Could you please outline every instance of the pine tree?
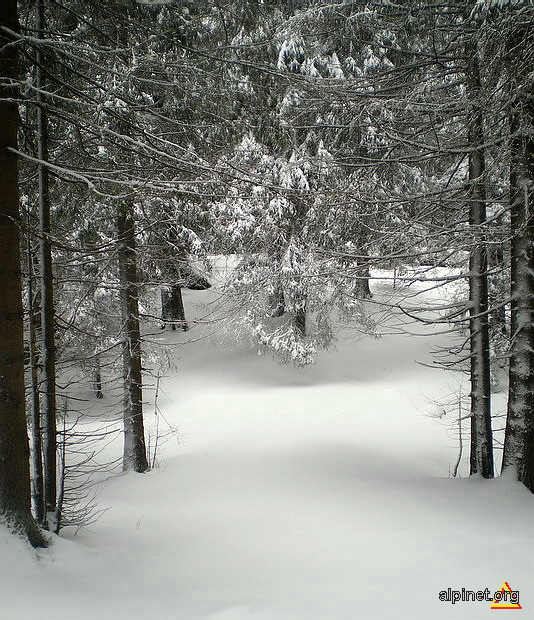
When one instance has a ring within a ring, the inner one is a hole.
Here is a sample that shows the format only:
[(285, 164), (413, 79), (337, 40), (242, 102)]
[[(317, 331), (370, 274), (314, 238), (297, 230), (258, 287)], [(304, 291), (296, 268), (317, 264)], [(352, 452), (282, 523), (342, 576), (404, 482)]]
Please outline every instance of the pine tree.
[(18, 87), (17, 47), (14, 43), (18, 30), (17, 4), (15, 0), (7, 0), (0, 5), (0, 91), (0, 115), (3, 120), (0, 126), (0, 235), (2, 241), (2, 256), (0, 262), (0, 332), (2, 336), (0, 355), (0, 518), (5, 524), (16, 532), (27, 536), (33, 546), (45, 546), (46, 542), (33, 519), (30, 509), (30, 481), (27, 439), (25, 421), (23, 323), (19, 237), (19, 206), (17, 156), (14, 152), (17, 148), (18, 112), (17, 107)]
[(511, 256), (511, 309), (508, 411), (503, 463), (503, 469), (513, 470), (518, 479), (534, 493), (534, 215), (531, 208), (534, 198), (534, 105), (532, 71), (534, 40), (533, 35), (534, 11), (528, 2), (511, 2), (495, 6), (489, 5), (487, 18), (494, 28), (498, 28), (505, 33), (503, 54), (505, 62), (505, 72), (508, 79), (508, 111), (510, 126), (510, 212)]

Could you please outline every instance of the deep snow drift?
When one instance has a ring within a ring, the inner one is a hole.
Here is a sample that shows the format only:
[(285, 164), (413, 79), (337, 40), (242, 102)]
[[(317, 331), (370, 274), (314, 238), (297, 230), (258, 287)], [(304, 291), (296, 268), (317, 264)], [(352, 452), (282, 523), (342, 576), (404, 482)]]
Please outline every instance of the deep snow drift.
[[(505, 580), (519, 593), (523, 617), (531, 617), (534, 606), (534, 574), (533, 497), (521, 486), (506, 478), (489, 481), (450, 478), (457, 454), (457, 443), (447, 421), (432, 419), (436, 401), (452, 390), (457, 376), (418, 363), (431, 363), (431, 347), (446, 343), (449, 336), (386, 335), (382, 339), (341, 337), (337, 351), (321, 354), (316, 365), (302, 369), (279, 366), (276, 361), (237, 345), (218, 348), (210, 338), (187, 343), (213, 327), (196, 327), (187, 333), (167, 332), (161, 336), (167, 343), (186, 343), (175, 348), (176, 370), (162, 382), (159, 403), (166, 421), (178, 428), (179, 435), (160, 449), (160, 467), (145, 475), (120, 475), (109, 480), (98, 501), (109, 508), (97, 523), (77, 534), (67, 528), (49, 549), (36, 553), (19, 540), (0, 530), (0, 600), (6, 620), (46, 620), (61, 617), (77, 620), (270, 620), (477, 619), (493, 614), (489, 602), (448, 602), (438, 600), (442, 590), (499, 590)], [(189, 314), (202, 314), (207, 294), (190, 292), (185, 300)], [(148, 406), (147, 423), (153, 425), (154, 413)]]

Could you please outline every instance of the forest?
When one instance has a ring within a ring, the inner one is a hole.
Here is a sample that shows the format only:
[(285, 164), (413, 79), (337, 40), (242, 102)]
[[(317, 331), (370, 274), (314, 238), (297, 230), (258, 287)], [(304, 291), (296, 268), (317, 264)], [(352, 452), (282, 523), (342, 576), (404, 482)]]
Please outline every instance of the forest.
[[(448, 475), (475, 481), (503, 478), (534, 494), (534, 7), (530, 0), (217, 0), (2, 0), (0, 7), (0, 523), (44, 554), (61, 532), (91, 526), (104, 512), (96, 490), (105, 480), (126, 474), (131, 494), (163, 460), (167, 443), (178, 438), (181, 424), (167, 421), (163, 404), (168, 377), (175, 377), (177, 399), (212, 389), (209, 370), (224, 348), (262, 359), (258, 372), (299, 386), (332, 359), (331, 378), (342, 383), (352, 364), (364, 373), (367, 342), (381, 350), (384, 360), (401, 358), (405, 341), (434, 337), (432, 353), (420, 372), (446, 376), (457, 386), (435, 400), (432, 414), (454, 440)], [(284, 404), (265, 394), (265, 403), (249, 404), (276, 418)], [(220, 400), (213, 388), (213, 411), (226, 408), (223, 385)], [(221, 357), (221, 365), (234, 363), (247, 380), (248, 368)], [(354, 339), (349, 357), (342, 333)], [(249, 618), (242, 612), (210, 618)], [(522, 506), (530, 499), (517, 491)], [(357, 433), (349, 421), (345, 433)]]

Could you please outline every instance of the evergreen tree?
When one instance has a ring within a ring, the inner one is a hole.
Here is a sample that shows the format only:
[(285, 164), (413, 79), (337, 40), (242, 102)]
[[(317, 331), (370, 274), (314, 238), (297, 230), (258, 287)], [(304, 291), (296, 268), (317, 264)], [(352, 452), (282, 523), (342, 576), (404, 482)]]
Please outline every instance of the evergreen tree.
[(17, 143), (18, 113), (17, 109), (18, 87), (17, 47), (14, 43), (18, 30), (17, 2), (9, 0), (0, 5), (0, 115), (3, 120), (0, 126), (0, 235), (2, 239), (2, 257), (0, 261), (0, 330), (2, 337), (0, 356), (0, 520), (19, 534), (26, 535), (33, 546), (45, 546), (46, 542), (33, 519), (30, 509), (30, 479), (28, 453), (28, 443), (25, 424), (23, 318), (21, 291), (22, 287), (18, 225), (20, 221), (17, 161)]
[(531, 206), (534, 198), (534, 104), (532, 72), (534, 41), (533, 35), (534, 11), (528, 2), (507, 2), (499, 4), (487, 3), (483, 8), (491, 32), (504, 32), (504, 45), (502, 49), (504, 61), (504, 72), (508, 82), (507, 94), (508, 100), (506, 108), (509, 120), (510, 178), (509, 200), (510, 204), (511, 265), (510, 305), (511, 311), (508, 409), (503, 464), (504, 469), (513, 470), (518, 478), (534, 493), (534, 239), (534, 217)]

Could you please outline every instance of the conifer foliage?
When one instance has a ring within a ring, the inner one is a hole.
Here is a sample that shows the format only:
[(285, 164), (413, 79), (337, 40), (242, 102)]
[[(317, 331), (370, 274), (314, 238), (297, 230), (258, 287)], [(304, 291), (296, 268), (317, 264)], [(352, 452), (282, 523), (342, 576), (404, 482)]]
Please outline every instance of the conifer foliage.
[(115, 0), (3, 1), (0, 7), (0, 229), (2, 248), (0, 263), (0, 516), (37, 545), (44, 542), (30, 515), (28, 452), (24, 412), (24, 339), (32, 367), (26, 374), (31, 403), (34, 510), (41, 525), (50, 527), (56, 505), (56, 388), (80, 371), (93, 383), (95, 398), (103, 399), (119, 383), (124, 393), (116, 413), (124, 422), (123, 469), (148, 470), (143, 411), (147, 364), (142, 334), (155, 325), (191, 329), (182, 288), (209, 288), (209, 254), (234, 255), (223, 293), (236, 309), (221, 328), (245, 332), (255, 346), (295, 365), (312, 364), (321, 350), (333, 345), (338, 324), (347, 322), (366, 334), (376, 334), (374, 303), (389, 304), (373, 295), (372, 276), (389, 270), (407, 286), (428, 269), (442, 268), (433, 285), (457, 281), (457, 297), (438, 308), (423, 308), (397, 291), (394, 303), (415, 319), (440, 322), (463, 338), (452, 364), (466, 372), (471, 385), (471, 473), (489, 478), (498, 472), (490, 397), (499, 357), (509, 360), (509, 397), (503, 464), (534, 492), (533, 402), (534, 286), (532, 201), (534, 184), (533, 96), (534, 10), (528, 0), (390, 3), (305, 0), (294, 2)]

